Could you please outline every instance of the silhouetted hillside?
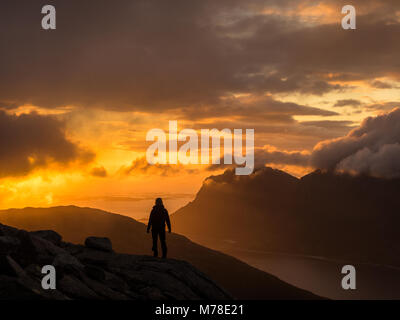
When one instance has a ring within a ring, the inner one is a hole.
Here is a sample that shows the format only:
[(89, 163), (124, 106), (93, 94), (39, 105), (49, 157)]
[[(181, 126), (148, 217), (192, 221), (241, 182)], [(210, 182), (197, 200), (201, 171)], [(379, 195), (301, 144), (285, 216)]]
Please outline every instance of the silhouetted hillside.
[[(93, 209), (72, 207), (58, 207), (46, 209), (36, 209), (30, 208), (19, 210), (6, 210), (0, 212), (0, 222), (9, 225), (28, 230), (50, 229), (60, 233), (66, 241), (77, 243), (83, 243), (88, 236), (106, 237), (112, 240), (114, 248), (117, 252), (133, 254), (151, 254), (151, 238), (146, 232), (145, 225), (130, 218)], [(229, 292), (235, 297), (241, 299), (313, 299), (317, 297), (310, 293), (287, 284), (277, 278), (250, 266), (232, 257), (196, 244), (184, 237), (176, 234), (170, 234), (167, 239), (169, 246), (169, 257), (187, 261), (206, 274)]]
[(386, 180), (363, 176), (351, 176), (318, 171), (298, 179), (278, 170), (262, 168), (250, 176), (236, 176), (229, 170), (219, 176), (213, 176), (207, 179), (194, 201), (177, 211), (172, 217), (175, 230), (197, 240), (201, 238), (201, 243), (220, 248), (238, 247), (246, 249), (324, 256), (328, 257), (400, 265), (400, 236), (398, 232), (400, 225), (400, 180)]

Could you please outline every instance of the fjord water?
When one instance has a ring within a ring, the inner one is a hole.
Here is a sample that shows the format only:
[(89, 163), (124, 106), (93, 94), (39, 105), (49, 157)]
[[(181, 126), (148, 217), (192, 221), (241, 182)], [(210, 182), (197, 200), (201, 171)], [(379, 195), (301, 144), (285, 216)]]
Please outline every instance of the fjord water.
[[(400, 299), (400, 268), (395, 268), (388, 266), (368, 264), (359, 264), (348, 261), (336, 261), (317, 257), (294, 255), (238, 250), (230, 250), (225, 252), (247, 263), (252, 266), (276, 276), (282, 280), (298, 287), (312, 292), (318, 295), (331, 299)], [(341, 286), (341, 281), (344, 276), (341, 272), (342, 267), (347, 264), (353, 264), (357, 271), (356, 276), (357, 290), (344, 290)]]

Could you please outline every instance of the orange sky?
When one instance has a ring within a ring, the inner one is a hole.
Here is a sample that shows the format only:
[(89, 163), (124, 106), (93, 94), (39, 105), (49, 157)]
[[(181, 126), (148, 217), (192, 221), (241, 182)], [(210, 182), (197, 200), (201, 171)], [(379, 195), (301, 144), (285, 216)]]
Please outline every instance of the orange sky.
[[(6, 122), (12, 126), (25, 115), (37, 114), (36, 122), (49, 117), (62, 123), (59, 138), (78, 153), (67, 159), (59, 151), (55, 157), (48, 146), (42, 159), (35, 147), (26, 152), (17, 148), (14, 157), (25, 157), (30, 169), (7, 171), (12, 159), (1, 159), (5, 173), (0, 176), (0, 208), (35, 206), (76, 205), (97, 207), (139, 218), (145, 217), (155, 197), (160, 195), (166, 198), (167, 206), (173, 211), (193, 199), (206, 176), (223, 172), (224, 167), (211, 172), (206, 166), (181, 166), (160, 168), (143, 165), (146, 149), (151, 144), (145, 141), (146, 133), (153, 128), (168, 129), (168, 121), (177, 120), (180, 128), (256, 129), (256, 148), (291, 156), (295, 152), (310, 154), (317, 142), (344, 136), (365, 118), (393, 108), (399, 95), (399, 71), (389, 65), (398, 57), (394, 43), (386, 42), (387, 48), (377, 39), (368, 38), (369, 27), (381, 28), (382, 38), (391, 39), (396, 30), (400, 8), (395, 1), (391, 11), (379, 1), (369, 0), (357, 6), (359, 29), (351, 35), (340, 29), (341, 7), (337, 1), (314, 1), (288, 0), (277, 3), (252, 1), (244, 7), (234, 0), (230, 6), (210, 2), (208, 8), (201, 3), (175, 8), (177, 13), (158, 10), (157, 1), (150, 1), (148, 7), (137, 7), (133, 20), (122, 10), (119, 21), (108, 20), (107, 2), (99, 2), (99, 16), (106, 22), (93, 31), (84, 21), (99, 23), (86, 7), (71, 23), (71, 27), (82, 23), (82, 41), (70, 34), (71, 30), (62, 24), (52, 35), (37, 32), (34, 38), (25, 25), (31, 22), (31, 15), (8, 26), (16, 40), (4, 54), (9, 63), (1, 79), (0, 106)], [(266, 164), (301, 176), (315, 169), (305, 164), (276, 160)], [(75, 6), (60, 5), (59, 9), (72, 16)], [(9, 15), (14, 11), (13, 3), (8, 2)], [(140, 16), (155, 18), (152, 24)], [(120, 10), (129, 5), (129, 1), (122, 3)], [(21, 128), (31, 128), (22, 123)]]

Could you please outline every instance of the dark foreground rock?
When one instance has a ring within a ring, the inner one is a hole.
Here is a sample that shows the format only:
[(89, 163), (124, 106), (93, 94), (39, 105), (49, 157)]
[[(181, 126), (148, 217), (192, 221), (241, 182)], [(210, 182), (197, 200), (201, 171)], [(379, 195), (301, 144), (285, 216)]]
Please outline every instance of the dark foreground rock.
[[(45, 300), (49, 299), (60, 300), (80, 299), (89, 300), (103, 300), (107, 299), (118, 300), (191, 300), (205, 299), (222, 300), (231, 299), (231, 296), (206, 276), (188, 263), (181, 261), (169, 259), (163, 260), (147, 256), (130, 255), (113, 253), (110, 239), (89, 237), (84, 246), (63, 242), (61, 236), (53, 231), (46, 231), (28, 232), (5, 226), (0, 224), (0, 300)], [(42, 290), (41, 281), (44, 276), (41, 272), (43, 265), (53, 265), (56, 269), (57, 277), (56, 290)]]
[(88, 237), (85, 242), (85, 246), (89, 248), (95, 249), (107, 252), (112, 252), (112, 245), (111, 241), (107, 238), (92, 237)]

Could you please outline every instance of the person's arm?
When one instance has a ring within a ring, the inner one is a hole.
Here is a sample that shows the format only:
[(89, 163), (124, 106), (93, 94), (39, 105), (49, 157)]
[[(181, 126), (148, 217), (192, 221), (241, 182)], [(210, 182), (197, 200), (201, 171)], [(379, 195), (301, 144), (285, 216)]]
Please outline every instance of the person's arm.
[(151, 232), (150, 231), (151, 225), (152, 225), (153, 215), (153, 210), (152, 210), (150, 215), (149, 220), (147, 227), (147, 233)]
[(166, 221), (169, 232), (170, 234), (171, 232), (171, 225), (169, 215), (167, 210), (165, 210), (166, 216)]

